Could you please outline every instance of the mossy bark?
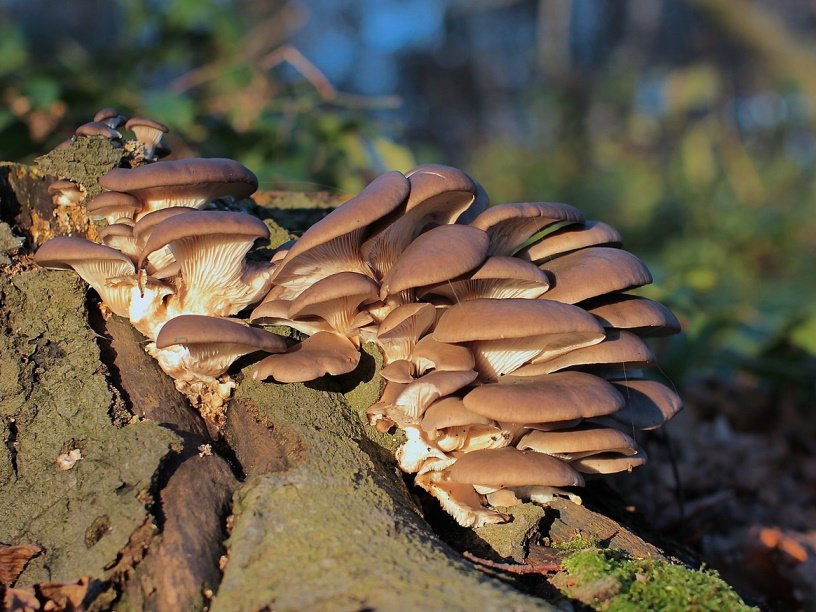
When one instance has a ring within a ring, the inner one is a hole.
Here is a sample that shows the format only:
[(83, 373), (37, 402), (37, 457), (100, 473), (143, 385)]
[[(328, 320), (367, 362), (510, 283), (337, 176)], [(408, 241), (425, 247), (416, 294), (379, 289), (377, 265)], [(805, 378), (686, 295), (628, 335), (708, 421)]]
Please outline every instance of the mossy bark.
[[(239, 373), (237, 391), (230, 405), (223, 438), (213, 441), (201, 420), (141, 349), (143, 339), (122, 319), (103, 320), (88, 302), (84, 285), (71, 273), (26, 270), (26, 257), (17, 257), (0, 278), (0, 514), (0, 543), (40, 545), (46, 550), (25, 569), (18, 584), (92, 577), (98, 594), (96, 604), (99, 608), (252, 610), (263, 609), (535, 609), (552, 607), (545, 600), (523, 594), (507, 582), (484, 574), (437, 537), (422, 515), (395, 464), (393, 451), (399, 441), (364, 425), (364, 410), (380, 396), (379, 355), (368, 348), (356, 373), (305, 385), (260, 384)], [(481, 555), (518, 563), (527, 560), (527, 543), (550, 519), (553, 539), (577, 529), (592, 532), (593, 514), (587, 510), (578, 524), (568, 503), (554, 511), (527, 505), (513, 510), (514, 523), (477, 530), (472, 548)], [(27, 168), (6, 166), (0, 181), (19, 205), (13, 215), (6, 205), (13, 200), (3, 193), (3, 217), (16, 222), (49, 205), (43, 175)], [(56, 457), (78, 448), (82, 457), (67, 471), (57, 468)], [(641, 543), (616, 536), (609, 542), (627, 547)], [(605, 533), (615, 525), (596, 520)], [(58, 164), (50, 171), (70, 177)], [(288, 237), (281, 229), (275, 241)]]

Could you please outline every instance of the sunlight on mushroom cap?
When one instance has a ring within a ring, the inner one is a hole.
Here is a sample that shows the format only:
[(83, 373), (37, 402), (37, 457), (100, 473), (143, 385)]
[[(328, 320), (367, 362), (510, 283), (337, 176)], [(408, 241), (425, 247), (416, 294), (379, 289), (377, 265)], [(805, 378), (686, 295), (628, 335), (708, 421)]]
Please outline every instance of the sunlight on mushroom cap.
[(282, 383), (307, 382), (325, 375), (339, 375), (349, 373), (356, 368), (360, 358), (359, 350), (346, 337), (330, 332), (318, 332), (302, 342), (291, 347), (286, 353), (269, 356), (257, 364), (252, 373), (253, 378), (260, 380), (271, 378)]
[(127, 256), (115, 249), (77, 237), (56, 237), (44, 243), (34, 255), (34, 261), (42, 267), (60, 269), (74, 269), (78, 275), (97, 291), (111, 311), (120, 316), (127, 317), (130, 291), (106, 286), (107, 278), (135, 273), (135, 266)]

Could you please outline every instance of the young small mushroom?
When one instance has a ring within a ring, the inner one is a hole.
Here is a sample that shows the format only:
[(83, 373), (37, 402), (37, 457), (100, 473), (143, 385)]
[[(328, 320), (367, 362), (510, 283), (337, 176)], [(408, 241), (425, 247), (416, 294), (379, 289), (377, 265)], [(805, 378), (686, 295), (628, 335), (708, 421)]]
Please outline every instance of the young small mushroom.
[(80, 203), (84, 197), (84, 193), (79, 185), (69, 180), (59, 180), (50, 184), (47, 192), (51, 195), (54, 205), (59, 206), (65, 206), (74, 205)]
[(89, 122), (78, 127), (75, 132), (75, 136), (80, 137), (101, 137), (112, 141), (117, 140), (121, 140), (122, 136), (121, 133), (102, 122)]
[(125, 128), (133, 132), (136, 136), (136, 140), (144, 145), (145, 154), (145, 159), (152, 161), (156, 159), (155, 150), (161, 139), (163, 134), (169, 131), (168, 127), (161, 123), (148, 118), (140, 117), (134, 117), (125, 122)]

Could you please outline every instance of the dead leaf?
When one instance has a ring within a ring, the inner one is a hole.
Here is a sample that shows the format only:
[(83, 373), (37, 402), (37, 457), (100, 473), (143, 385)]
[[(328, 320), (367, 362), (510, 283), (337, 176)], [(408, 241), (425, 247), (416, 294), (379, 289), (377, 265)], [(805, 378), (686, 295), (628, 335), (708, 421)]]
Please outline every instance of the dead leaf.
[(32, 544), (27, 544), (15, 546), (0, 544), (0, 584), (7, 587), (13, 586), (17, 579), (24, 569), (27, 563), (34, 557), (42, 552), (42, 547)]
[(41, 599), (45, 601), (43, 610), (52, 610), (55, 612), (72, 612), (85, 609), (82, 604), (87, 594), (91, 582), (89, 577), (83, 577), (74, 583), (48, 583), (37, 585), (34, 587), (39, 593)]

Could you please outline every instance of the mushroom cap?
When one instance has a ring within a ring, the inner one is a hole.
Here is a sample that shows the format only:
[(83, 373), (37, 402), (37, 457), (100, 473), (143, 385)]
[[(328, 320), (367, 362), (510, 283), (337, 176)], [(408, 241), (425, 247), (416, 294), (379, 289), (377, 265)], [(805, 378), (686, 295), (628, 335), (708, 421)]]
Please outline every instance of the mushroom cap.
[(459, 225), (443, 225), (430, 230), (416, 238), (406, 249), (383, 278), (380, 293), (382, 298), (408, 289), (441, 282), (461, 275), (479, 266), (485, 259), (489, 242), (488, 236), (483, 231), (469, 226)]
[(459, 345), (440, 342), (434, 339), (432, 334), (424, 337), (415, 344), (410, 354), (410, 360), (416, 367), (417, 372), (422, 374), (431, 369), (439, 371), (460, 371), (473, 370), (475, 363), (474, 356), (468, 348)]
[(430, 405), (424, 413), (420, 426), (423, 431), (430, 432), (450, 427), (458, 427), (474, 425), (490, 425), (494, 424), (493, 420), (466, 409), (461, 398), (456, 397), (445, 397)]
[[(188, 214), (171, 216), (155, 226), (145, 244), (139, 262), (139, 267), (143, 267), (148, 255), (172, 242), (186, 238), (202, 236), (228, 236), (244, 239), (250, 242), (258, 238), (269, 238), (269, 229), (260, 219), (243, 213), (227, 211), (203, 211), (191, 210)], [(154, 166), (160, 163), (172, 163), (170, 162), (157, 162)]]
[(591, 247), (573, 252), (545, 263), (539, 266), (550, 275), (553, 281), (547, 295), (548, 299), (574, 304), (587, 299), (652, 283), (652, 276), (641, 260), (626, 251), (608, 247)]
[(473, 179), (460, 169), (440, 164), (426, 164), (415, 167), (404, 175), (410, 180), (411, 190), (406, 207), (406, 213), (419, 206), (425, 207), (430, 204), (433, 209), (451, 211), (446, 219), (440, 219), (438, 223), (451, 223), (475, 200), (477, 193), (477, 186)]
[(93, 118), (93, 122), (103, 122), (106, 120), (121, 116), (117, 109), (111, 107), (107, 107), (97, 111)]
[(419, 338), (429, 330), (436, 320), (436, 313), (433, 305), (426, 303), (419, 303), (415, 302), (401, 305), (393, 309), (378, 326), (377, 337), (377, 342), (382, 350), (387, 363), (402, 359), (408, 359), (411, 351)]
[(344, 203), (311, 227), (293, 245), (280, 265), (281, 269), (296, 257), (313, 248), (350, 233), (367, 228), (371, 224), (393, 211), (404, 203), (409, 193), (409, 181), (399, 172), (393, 171), (377, 177), (357, 195)]
[(575, 334), (576, 338), (585, 336), (599, 339), (604, 337), (603, 329), (593, 317), (580, 308), (554, 301), (542, 299), (533, 300), (518, 298), (496, 299), (482, 298), (456, 304), (445, 310), (434, 329), (433, 336), (437, 341), (453, 343), (484, 340), (500, 340), (552, 334)]
[(170, 129), (165, 125), (152, 119), (143, 117), (131, 117), (125, 124), (125, 128), (132, 131), (135, 128), (143, 127), (158, 131), (162, 133), (167, 133)]
[(625, 403), (624, 397), (613, 385), (597, 376), (580, 372), (563, 372), (535, 378), (504, 378), (502, 383), (478, 385), (463, 398), (465, 407), (471, 411), (497, 421), (525, 424), (545, 423), (603, 416), (611, 414), (622, 408)]
[(620, 233), (610, 225), (599, 221), (589, 221), (585, 224), (570, 224), (551, 233), (532, 245), (519, 251), (515, 256), (526, 260), (536, 262), (553, 258), (580, 249), (592, 246), (607, 245), (620, 245), (622, 241)]
[(140, 202), (130, 194), (110, 191), (101, 193), (90, 200), (86, 205), (86, 209), (91, 219), (114, 218), (114, 214), (120, 217), (128, 217), (132, 218), (134, 214), (141, 206)]
[(454, 393), (473, 382), (477, 376), (476, 371), (434, 371), (412, 381), (406, 385), (402, 386), (398, 396), (393, 403), (401, 408), (404, 413), (412, 419), (419, 417), (434, 402), (443, 397)]
[(647, 459), (646, 452), (639, 448), (637, 453), (629, 456), (612, 453), (605, 453), (597, 454), (578, 459), (569, 463), (578, 471), (585, 474), (608, 474), (629, 471), (646, 463)]
[(130, 259), (119, 251), (115, 249), (77, 237), (65, 236), (59, 236), (46, 241), (34, 254), (34, 261), (39, 265), (46, 268), (61, 269), (74, 269), (75, 264), (96, 260), (116, 262), (126, 267), (126, 273), (135, 273), (135, 269)]
[(262, 329), (249, 326), (236, 319), (214, 317), (199, 315), (181, 315), (171, 319), (163, 325), (156, 339), (156, 347), (162, 349), (175, 345), (232, 344), (246, 347), (252, 350), (262, 350), (268, 352), (277, 353), (286, 350), (287, 346), (285, 341), (282, 337)]
[(417, 294), (421, 297), (428, 295), (441, 295), (449, 299), (452, 303), (479, 298), (496, 298), (519, 297), (534, 299), (545, 293), (549, 287), (549, 277), (535, 265), (515, 257), (493, 256), (487, 258), (482, 265), (462, 278), (450, 280), (419, 290)]
[(645, 430), (657, 428), (678, 413), (682, 408), (682, 400), (677, 394), (665, 385), (657, 381), (633, 379), (635, 380), (619, 380), (613, 381), (614, 386), (620, 391), (626, 402), (625, 406), (611, 417), (615, 421), (627, 427)]
[(376, 300), (378, 285), (369, 277), (353, 272), (341, 272), (324, 278), (318, 281), (306, 289), (295, 299), (291, 303), (289, 310), (289, 317), (303, 316), (316, 313), (311, 312), (313, 307), (327, 302), (345, 299), (356, 301), (355, 308), (363, 301)]
[(141, 217), (135, 224), (134, 229), (134, 237), (140, 245), (144, 245), (153, 229), (162, 222), (170, 218), (180, 214), (192, 212), (196, 210), (189, 207), (180, 206), (178, 207), (170, 207), (164, 208), (150, 212)]
[(136, 271), (133, 262), (124, 254), (118, 250), (77, 237), (56, 237), (44, 243), (34, 255), (34, 261), (44, 268), (72, 269), (98, 292), (108, 307), (117, 315), (127, 317), (129, 313), (130, 288), (126, 287), (117, 288), (108, 285), (108, 278), (133, 275)]
[(182, 197), (191, 193), (205, 194), (208, 200), (228, 195), (239, 199), (247, 197), (257, 189), (258, 183), (257, 177), (247, 168), (238, 162), (230, 159), (216, 158), (190, 158), (181, 160), (156, 162), (131, 169), (115, 168), (100, 178), (100, 185), (106, 190), (130, 193), (142, 201)]
[(637, 452), (638, 447), (634, 439), (619, 430), (612, 428), (595, 427), (557, 431), (547, 431), (533, 430), (523, 436), (515, 446), (520, 450), (528, 450), (554, 455), (578, 455), (595, 454), (605, 452), (615, 452), (633, 456)]
[(464, 172), (447, 166), (437, 165), (426, 165), (415, 168), (406, 174), (410, 185), (410, 192), (406, 204), (405, 212), (381, 230), (374, 233), (360, 246), (360, 252), (363, 258), (376, 272), (379, 277), (385, 276), (406, 248), (419, 234), (430, 226), (446, 225), (452, 223), (474, 200), (476, 193), (475, 183)]
[(49, 194), (53, 194), (57, 192), (72, 191), (81, 192), (79, 185), (69, 180), (58, 180), (49, 184), (47, 190)]
[(132, 226), (124, 223), (113, 223), (115, 224), (110, 224), (104, 227), (99, 230), (99, 236), (104, 242), (106, 238), (115, 237), (123, 237), (132, 238), (133, 230)]
[(556, 222), (584, 222), (584, 216), (579, 210), (569, 205), (557, 203), (513, 203), (497, 205), (488, 208), (472, 221), (470, 225), (486, 231), (490, 238), (489, 255), (512, 255), (516, 249), (537, 232)]
[(360, 353), (353, 343), (343, 336), (330, 332), (321, 331), (292, 347), (286, 353), (268, 356), (255, 366), (252, 376), (257, 380), (263, 380), (271, 377), (278, 382), (286, 383), (311, 381), (324, 375), (339, 375), (348, 373), (354, 370), (359, 362)]
[(625, 294), (614, 294), (585, 305), (588, 311), (599, 319), (604, 327), (620, 329), (624, 329), (643, 336), (658, 336), (676, 334), (682, 329), (678, 320), (669, 308), (658, 302), (647, 298)]
[(75, 136), (86, 137), (91, 137), (100, 136), (109, 139), (121, 139), (123, 135), (105, 123), (94, 121), (79, 126), (75, 131)]
[[(597, 365), (632, 368), (650, 365), (655, 362), (655, 357), (648, 345), (636, 335), (625, 331), (609, 330), (604, 340), (599, 343), (575, 349), (567, 353), (551, 359), (544, 360), (532, 359), (533, 365), (528, 367), (528, 373), (519, 375), (532, 375), (535, 368), (535, 373), (548, 373), (576, 366), (592, 366)], [(538, 364), (542, 365), (539, 370), (534, 367)]]
[(454, 482), (488, 486), (500, 488), (527, 486), (584, 486), (583, 477), (566, 463), (546, 454), (529, 451), (521, 451), (511, 446), (498, 449), (485, 449), (464, 454), (448, 469), (450, 480)]

